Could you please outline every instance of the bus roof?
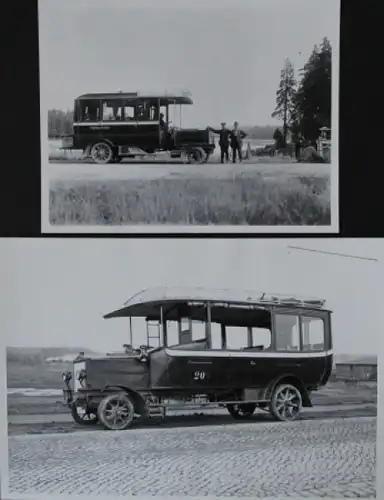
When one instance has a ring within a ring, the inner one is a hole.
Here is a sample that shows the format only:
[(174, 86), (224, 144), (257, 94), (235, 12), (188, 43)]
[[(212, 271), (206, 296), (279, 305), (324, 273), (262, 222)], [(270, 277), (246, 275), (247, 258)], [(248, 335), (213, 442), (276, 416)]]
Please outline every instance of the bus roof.
[(183, 94), (165, 94), (167, 93), (159, 94), (144, 94), (137, 92), (117, 92), (115, 93), (89, 93), (78, 96), (75, 100), (113, 100), (117, 99), (128, 100), (151, 100), (155, 101), (159, 99), (160, 101), (160, 105), (173, 104), (193, 104), (191, 97), (187, 93)]
[(325, 300), (312, 297), (304, 297), (292, 295), (274, 294), (262, 292), (248, 291), (242, 291), (223, 289), (212, 289), (196, 287), (158, 287), (143, 290), (134, 295), (120, 308), (105, 315), (105, 319), (120, 317), (154, 317), (159, 315), (159, 305), (168, 306), (164, 312), (178, 304), (203, 303), (209, 303), (242, 308), (244, 305), (253, 306), (277, 306), (298, 308), (302, 308), (312, 310), (321, 310), (326, 311), (325, 306)]

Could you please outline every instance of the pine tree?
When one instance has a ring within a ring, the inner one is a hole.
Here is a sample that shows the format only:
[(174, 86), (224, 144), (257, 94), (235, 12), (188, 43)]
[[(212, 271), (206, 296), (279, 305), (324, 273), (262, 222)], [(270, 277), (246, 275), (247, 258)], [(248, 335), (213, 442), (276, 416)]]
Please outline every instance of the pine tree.
[(292, 121), (295, 108), (296, 81), (293, 66), (289, 59), (286, 59), (285, 63), (280, 75), (280, 84), (276, 94), (276, 107), (272, 115), (273, 118), (279, 118), (283, 123), (283, 137), (284, 145), (286, 145), (287, 133)]
[(309, 58), (302, 71), (302, 78), (298, 89), (294, 98), (293, 128), (296, 132), (300, 131), (307, 140), (313, 141), (317, 139), (319, 134), (319, 129), (324, 126), (331, 127), (331, 88), (332, 50), (331, 45), (328, 39), (324, 38), (320, 47), (315, 46)]

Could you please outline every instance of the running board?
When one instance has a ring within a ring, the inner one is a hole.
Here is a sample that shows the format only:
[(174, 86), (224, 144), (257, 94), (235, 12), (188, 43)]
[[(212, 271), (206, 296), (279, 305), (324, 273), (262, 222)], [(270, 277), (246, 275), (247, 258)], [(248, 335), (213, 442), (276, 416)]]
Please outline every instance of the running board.
[(123, 146), (119, 146), (118, 149), (118, 155), (121, 156), (133, 156), (131, 155), (138, 156), (147, 156), (150, 154), (139, 148), (135, 147)]
[(267, 399), (259, 400), (234, 400), (218, 402), (207, 403), (185, 404), (179, 404), (175, 403), (171, 404), (159, 404), (153, 405), (149, 404), (148, 407), (151, 414), (155, 412), (160, 412), (163, 410), (176, 411), (191, 410), (212, 409), (217, 409), (221, 407), (226, 407), (227, 405), (246, 404), (269, 404), (272, 402)]

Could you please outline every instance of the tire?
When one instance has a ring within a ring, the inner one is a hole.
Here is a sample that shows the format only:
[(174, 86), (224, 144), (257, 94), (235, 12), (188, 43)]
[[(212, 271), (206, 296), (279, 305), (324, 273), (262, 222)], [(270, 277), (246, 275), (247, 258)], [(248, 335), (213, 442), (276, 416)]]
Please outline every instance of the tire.
[(111, 394), (103, 399), (100, 403), (98, 409), (98, 418), (103, 427), (108, 430), (126, 430), (131, 426), (135, 412), (133, 403), (129, 395), (122, 393), (114, 393), (116, 394)]
[(237, 420), (249, 419), (253, 414), (255, 410), (257, 405), (253, 403), (245, 403), (241, 404), (231, 404), (227, 405), (227, 407), (228, 411), (233, 418)]
[(93, 161), (98, 164), (107, 164), (112, 162), (114, 158), (113, 148), (106, 142), (101, 141), (92, 145), (90, 154)]
[(201, 148), (195, 148), (187, 152), (187, 160), (189, 164), (200, 164), (204, 162), (206, 156), (204, 150)]
[(77, 406), (76, 402), (72, 402), (70, 406), (71, 412), (72, 417), (75, 422), (80, 425), (87, 426), (96, 425), (98, 422), (98, 418), (96, 413), (87, 412), (83, 413), (79, 413), (78, 408), (78, 404)]
[(302, 397), (300, 391), (296, 386), (289, 384), (278, 384), (273, 391), (270, 406), (270, 412), (274, 419), (278, 421), (293, 421), (298, 417), (302, 409)]

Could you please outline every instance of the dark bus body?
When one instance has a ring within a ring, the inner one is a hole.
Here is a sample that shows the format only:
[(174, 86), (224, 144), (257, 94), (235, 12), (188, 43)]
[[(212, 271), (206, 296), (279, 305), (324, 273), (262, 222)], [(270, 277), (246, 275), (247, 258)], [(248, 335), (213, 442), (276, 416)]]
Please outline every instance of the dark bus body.
[[(158, 347), (150, 347), (150, 340), (156, 337), (147, 334), (147, 345), (118, 355), (93, 358), (80, 357), (74, 364), (74, 388), (69, 385), (72, 375), (67, 374), (65, 396), (69, 405), (79, 405), (107, 428), (113, 429), (106, 415), (106, 407), (120, 398), (127, 407), (132, 406), (132, 414), (149, 415), (154, 408), (171, 408), (176, 404), (190, 404), (203, 398), (204, 406), (215, 405), (225, 406), (234, 418), (249, 418), (257, 408), (268, 411), (278, 420), (294, 420), (303, 407), (312, 406), (310, 394), (326, 384), (331, 374), (333, 366), (331, 323), (331, 312), (324, 307), (323, 301), (253, 297), (233, 295), (231, 299), (215, 291), (189, 293), (184, 296), (177, 292), (173, 295), (149, 290), (137, 294), (120, 309), (105, 316), (106, 318), (123, 317), (144, 317), (147, 322), (157, 321), (160, 326), (157, 338)], [(177, 326), (179, 343), (171, 345), (167, 328), (173, 323)], [(203, 325), (200, 339), (192, 339), (196, 324)], [(118, 428), (127, 428), (132, 423), (129, 419)], [(186, 331), (181, 328), (184, 319), (189, 323)], [(244, 334), (241, 342), (241, 329)]]
[(62, 149), (72, 149), (83, 150), (85, 156), (89, 156), (97, 163), (110, 163), (119, 162), (124, 157), (135, 157), (167, 151), (174, 157), (186, 155), (188, 161), (201, 163), (206, 161), (215, 148), (213, 136), (208, 129), (178, 129), (169, 123), (169, 106), (175, 105), (180, 106), (193, 104), (191, 98), (187, 96), (154, 96), (120, 92), (108, 94), (84, 94), (75, 99), (74, 112), (73, 133), (62, 138)]

